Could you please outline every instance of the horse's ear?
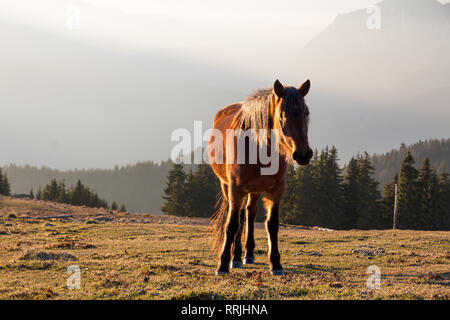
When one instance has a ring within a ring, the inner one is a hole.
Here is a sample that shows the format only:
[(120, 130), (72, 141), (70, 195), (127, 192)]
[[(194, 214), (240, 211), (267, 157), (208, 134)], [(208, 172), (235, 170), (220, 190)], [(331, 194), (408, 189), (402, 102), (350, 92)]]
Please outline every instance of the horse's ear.
[(278, 79), (277, 79), (274, 84), (274, 91), (277, 96), (281, 98), (283, 97), (285, 89), (284, 88), (284, 87)]
[(298, 88), (300, 95), (304, 97), (305, 96), (307, 95), (310, 89), (311, 83), (310, 85), (310, 80), (308, 79)]

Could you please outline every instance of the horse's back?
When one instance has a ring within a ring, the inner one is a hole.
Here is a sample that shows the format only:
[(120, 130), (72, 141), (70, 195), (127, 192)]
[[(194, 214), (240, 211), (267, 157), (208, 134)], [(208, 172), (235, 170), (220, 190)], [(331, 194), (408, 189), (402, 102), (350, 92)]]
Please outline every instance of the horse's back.
[(227, 106), (218, 111), (215, 117), (214, 122), (214, 128), (219, 128), (224, 121), (224, 125), (230, 125), (234, 118), (241, 108), (242, 107), (242, 103), (236, 103)]

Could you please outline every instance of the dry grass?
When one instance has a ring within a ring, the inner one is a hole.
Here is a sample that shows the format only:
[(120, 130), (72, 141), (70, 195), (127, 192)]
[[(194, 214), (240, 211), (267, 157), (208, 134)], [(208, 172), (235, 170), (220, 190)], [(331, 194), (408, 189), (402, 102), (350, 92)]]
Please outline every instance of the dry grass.
[[(67, 206), (51, 203), (0, 198), (0, 299), (448, 299), (450, 294), (450, 232), (384, 231), (325, 231), (284, 226), (280, 231), (280, 244), (282, 259), (287, 274), (283, 277), (271, 277), (266, 260), (267, 243), (265, 231), (260, 225), (256, 232), (256, 264), (234, 271), (228, 276), (214, 277), (217, 260), (211, 250), (207, 237), (207, 220), (127, 214)], [(78, 265), (81, 269), (81, 290), (69, 290), (66, 286), (68, 275), (66, 271), (69, 265)], [(378, 265), (382, 274), (380, 290), (368, 290), (366, 269), (371, 265)]]

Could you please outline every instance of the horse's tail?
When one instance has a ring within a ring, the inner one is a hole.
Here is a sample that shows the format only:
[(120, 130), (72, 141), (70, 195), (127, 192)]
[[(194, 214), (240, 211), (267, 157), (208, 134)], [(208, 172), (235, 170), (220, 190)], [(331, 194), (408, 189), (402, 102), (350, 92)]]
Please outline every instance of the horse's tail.
[(225, 197), (222, 192), (219, 192), (216, 203), (215, 208), (215, 212), (212, 217), (209, 227), (213, 238), (212, 248), (215, 252), (219, 252), (223, 244), (224, 238), (224, 231), (227, 219), (229, 207), (228, 201)]

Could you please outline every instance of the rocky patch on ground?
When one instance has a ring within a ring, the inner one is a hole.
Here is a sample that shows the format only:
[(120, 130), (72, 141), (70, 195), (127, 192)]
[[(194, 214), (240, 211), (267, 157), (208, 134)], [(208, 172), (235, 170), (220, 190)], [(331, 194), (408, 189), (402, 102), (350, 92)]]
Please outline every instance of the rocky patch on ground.
[(368, 245), (363, 245), (359, 247), (359, 248), (351, 250), (351, 253), (359, 256), (359, 255), (371, 257), (378, 256), (382, 256), (386, 254), (386, 252), (384, 248), (376, 248), (372, 246)]
[(76, 257), (70, 254), (66, 253), (58, 253), (48, 252), (36, 250), (28, 250), (24, 255), (19, 258), (19, 260), (33, 260), (48, 261), (48, 260), (52, 261), (56, 260), (67, 261), (74, 261), (78, 260)]

